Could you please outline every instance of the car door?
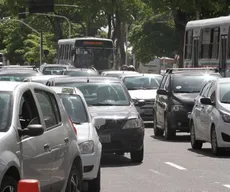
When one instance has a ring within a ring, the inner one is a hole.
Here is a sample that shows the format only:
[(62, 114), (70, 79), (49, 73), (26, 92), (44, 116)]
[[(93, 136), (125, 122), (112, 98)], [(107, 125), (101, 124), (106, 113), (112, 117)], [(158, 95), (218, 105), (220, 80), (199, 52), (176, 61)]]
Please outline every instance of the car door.
[(201, 113), (202, 109), (204, 106), (200, 103), (200, 99), (203, 97), (207, 96), (208, 91), (210, 88), (210, 84), (209, 82), (205, 84), (199, 95), (195, 100), (194, 108), (193, 113), (194, 111), (194, 116), (193, 120), (195, 128), (196, 136), (198, 138), (203, 138), (203, 135), (201, 129), (202, 131), (201, 124)]
[[(206, 105), (204, 108), (204, 113), (202, 114), (203, 122), (202, 126), (203, 128), (203, 134), (206, 141), (209, 141), (210, 137), (210, 128), (211, 124), (213, 121), (212, 117), (213, 117), (214, 114), (213, 113), (214, 111), (212, 110), (216, 107), (212, 105)], [(215, 98), (216, 88), (216, 84), (214, 81), (211, 85), (210, 89), (208, 93), (207, 97), (211, 99), (213, 103), (217, 102), (215, 101), (216, 97)]]
[[(22, 178), (31, 179), (36, 179), (40, 181), (41, 190), (45, 192), (49, 192), (51, 187), (50, 182), (50, 174), (53, 167), (53, 159), (48, 148), (46, 147), (48, 143), (48, 139), (45, 133), (42, 136), (34, 137), (22, 136), (20, 142), (19, 140), (20, 152), (22, 161), (21, 172), (23, 173)], [(18, 121), (18, 125), (21, 129), (25, 129), (28, 125), (35, 124), (41, 124), (45, 127), (42, 115), (38, 107), (38, 103), (35, 101), (33, 93), (28, 88), (19, 98), (19, 104)]]
[[(206, 130), (205, 126), (207, 119), (206, 121), (207, 116), (206, 113), (208, 105), (204, 105), (200, 103), (200, 110), (199, 125), (200, 125), (199, 128), (200, 134), (203, 140), (204, 139), (205, 141), (205, 128)], [(209, 82), (206, 89), (205, 90), (202, 96), (202, 97), (207, 98), (208, 96), (208, 94), (212, 84), (212, 82)]]
[[(163, 95), (159, 94), (157, 94), (156, 99), (156, 109), (155, 109), (157, 120), (157, 125), (161, 127), (165, 126), (164, 125), (163, 122), (164, 124), (164, 112)], [(163, 78), (160, 86), (159, 89), (164, 89), (165, 83), (168, 76), (166, 74)]]
[(41, 105), (41, 109), (45, 120), (46, 130), (46, 134), (49, 141), (49, 142), (51, 153), (53, 157), (53, 168), (51, 171), (51, 175), (52, 191), (56, 192), (63, 188), (65, 180), (66, 173), (69, 169), (68, 168), (69, 165), (64, 161), (68, 158), (67, 156), (69, 145), (68, 130), (66, 126), (62, 121), (62, 118), (60, 110), (61, 105), (59, 100), (58, 100), (56, 95), (51, 92), (37, 89), (35, 89), (35, 94)]

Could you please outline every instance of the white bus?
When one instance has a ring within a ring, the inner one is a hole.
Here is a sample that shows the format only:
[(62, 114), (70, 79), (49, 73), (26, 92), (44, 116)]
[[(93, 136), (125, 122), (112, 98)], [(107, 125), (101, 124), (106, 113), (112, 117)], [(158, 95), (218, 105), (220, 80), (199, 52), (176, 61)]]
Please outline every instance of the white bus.
[(219, 68), (223, 76), (229, 76), (230, 62), (230, 16), (226, 16), (222, 17), (208, 19), (191, 21), (187, 23), (186, 28), (184, 48), (184, 67), (214, 67)]
[(85, 38), (63, 39), (58, 41), (58, 63), (61, 64), (68, 64), (66, 63), (73, 65), (77, 68), (89, 68), (93, 67), (97, 70), (100, 71), (112, 69), (114, 66), (114, 45), (112, 40), (110, 39), (99, 38), (89, 37), (83, 37)]

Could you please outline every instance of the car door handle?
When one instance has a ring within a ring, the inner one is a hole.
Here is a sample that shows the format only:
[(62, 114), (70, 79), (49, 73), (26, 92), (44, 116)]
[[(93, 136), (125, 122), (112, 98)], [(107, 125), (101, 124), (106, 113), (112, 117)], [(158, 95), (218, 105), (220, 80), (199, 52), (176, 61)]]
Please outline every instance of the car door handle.
[(44, 150), (45, 148), (46, 150), (50, 148), (50, 145), (49, 144), (45, 144), (44, 146)]
[(65, 143), (68, 143), (69, 142), (69, 138), (67, 137), (64, 139)]

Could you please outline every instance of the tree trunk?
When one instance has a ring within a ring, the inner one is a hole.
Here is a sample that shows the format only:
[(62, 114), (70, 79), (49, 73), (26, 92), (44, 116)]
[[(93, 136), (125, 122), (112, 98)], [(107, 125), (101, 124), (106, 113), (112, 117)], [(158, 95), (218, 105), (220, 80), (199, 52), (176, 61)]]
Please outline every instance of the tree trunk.
[(107, 38), (110, 39), (111, 38), (112, 26), (112, 18), (110, 14), (109, 13), (107, 17), (108, 25), (108, 31)]
[(183, 66), (183, 53), (184, 41), (185, 27), (188, 20), (188, 17), (186, 13), (179, 10), (178, 9), (174, 15), (174, 19), (176, 31), (178, 35), (179, 46), (178, 49), (178, 53), (180, 57), (179, 62), (179, 67), (182, 68)]
[(125, 33), (126, 35), (125, 30), (126, 25), (123, 21), (120, 25), (120, 38), (119, 43), (121, 58), (122, 64), (125, 64), (126, 56), (127, 53), (125, 51), (125, 46), (124, 48), (125, 40)]

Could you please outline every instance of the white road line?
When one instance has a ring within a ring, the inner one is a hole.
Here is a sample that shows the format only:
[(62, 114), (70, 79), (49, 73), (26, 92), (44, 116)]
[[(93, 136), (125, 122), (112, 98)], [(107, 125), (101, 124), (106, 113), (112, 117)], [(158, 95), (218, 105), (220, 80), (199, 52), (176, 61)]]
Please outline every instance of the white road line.
[(167, 164), (171, 166), (180, 170), (187, 170), (187, 169), (181, 166), (175, 164), (171, 162), (165, 162), (165, 164)]
[(164, 174), (152, 169), (149, 169), (149, 171), (162, 176), (166, 176)]
[(226, 184), (224, 185), (223, 186), (230, 189), (230, 185), (228, 184)]

